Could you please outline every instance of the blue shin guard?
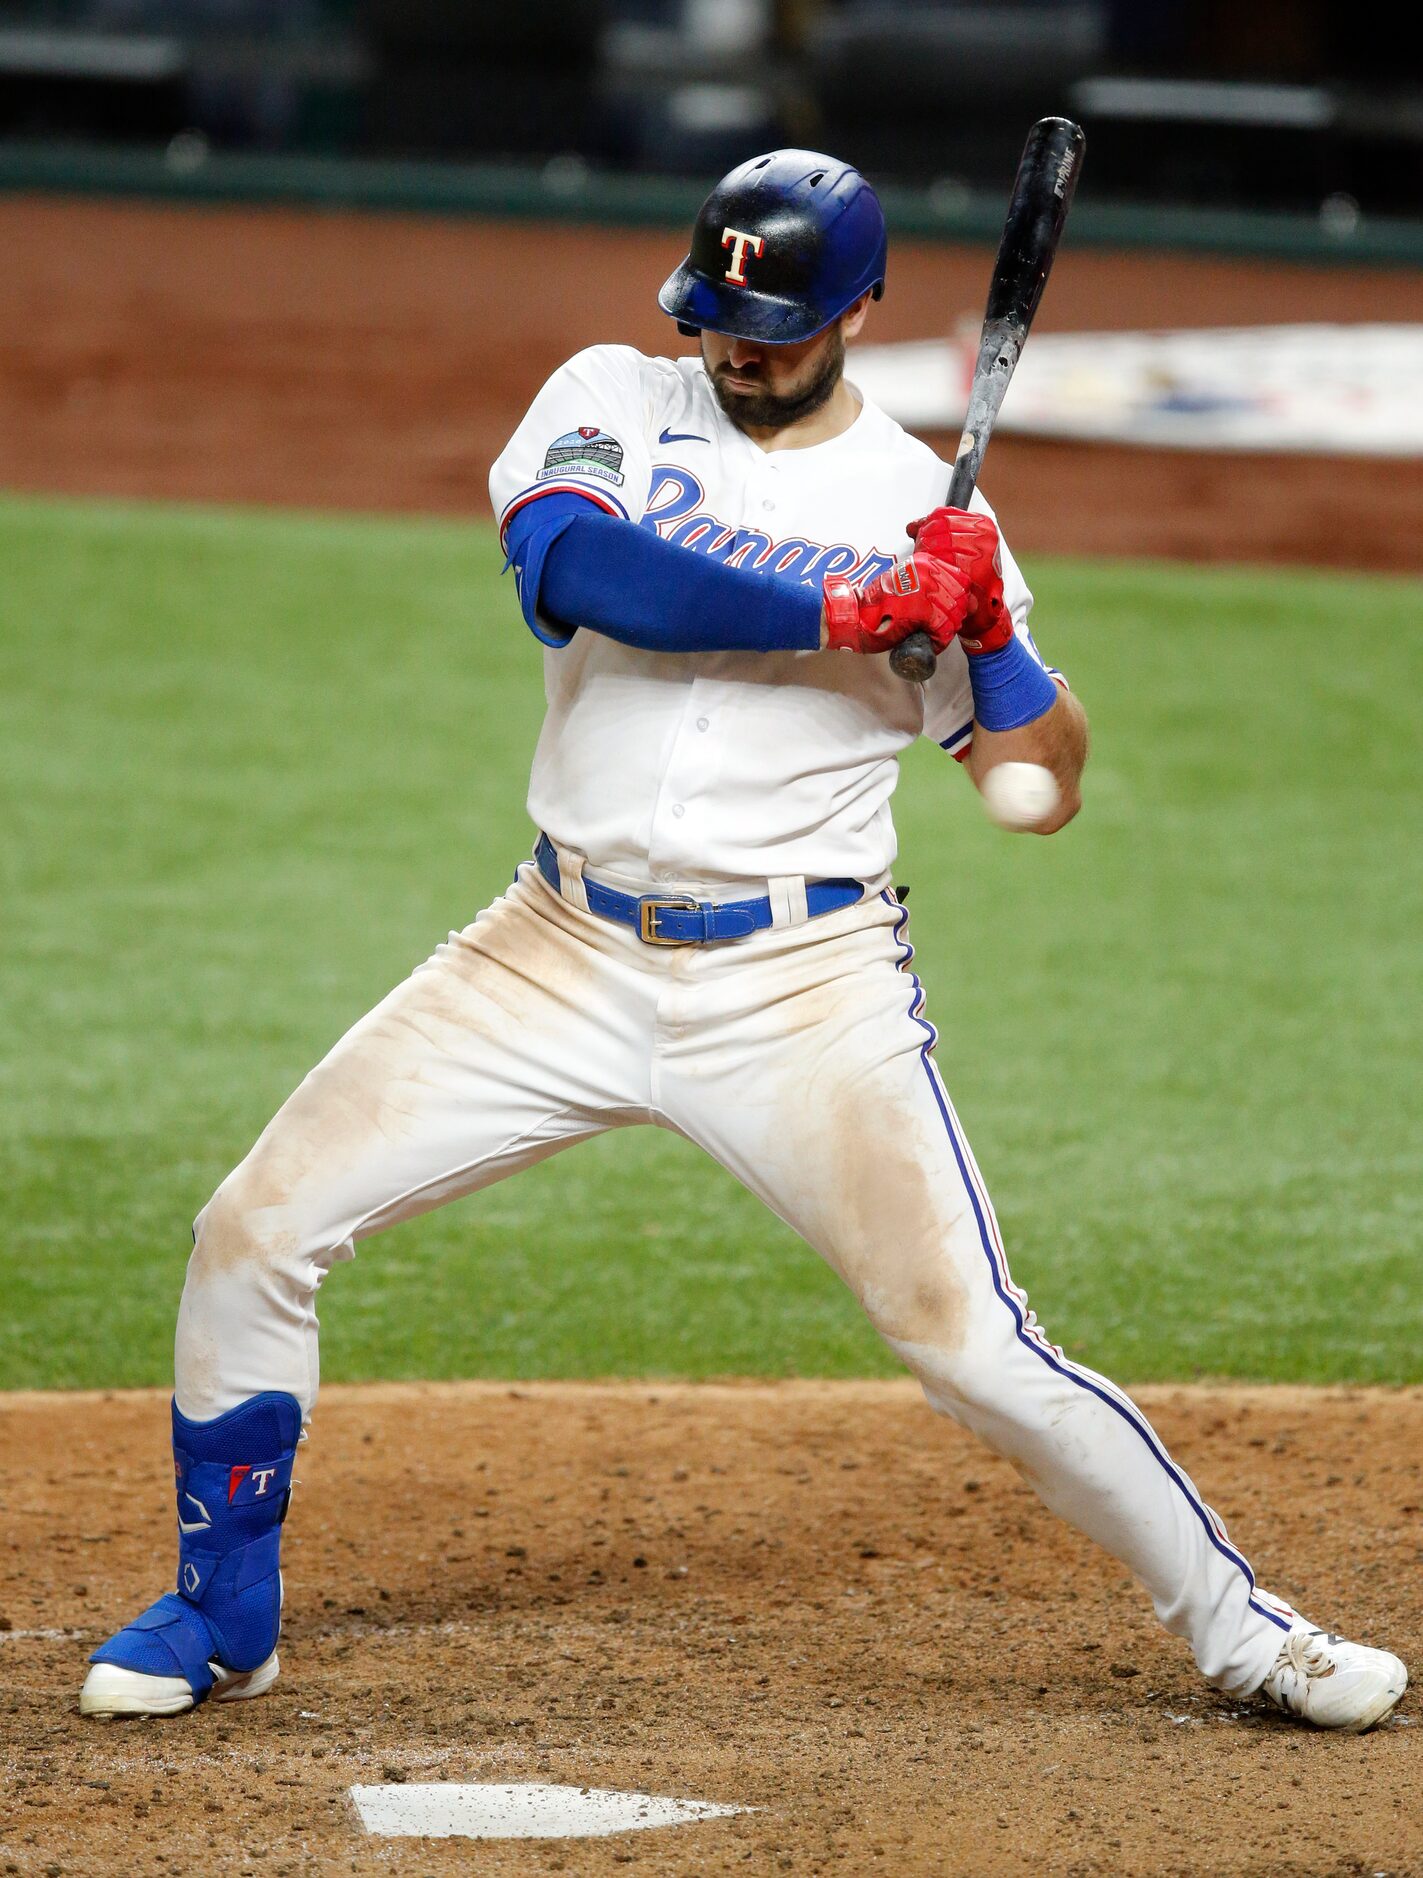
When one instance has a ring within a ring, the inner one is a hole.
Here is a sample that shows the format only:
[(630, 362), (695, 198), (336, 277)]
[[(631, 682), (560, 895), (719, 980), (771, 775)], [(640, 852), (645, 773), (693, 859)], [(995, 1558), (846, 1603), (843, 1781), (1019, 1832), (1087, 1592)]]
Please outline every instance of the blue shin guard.
[(177, 1591), (166, 1595), (92, 1654), (90, 1663), (112, 1665), (144, 1675), (185, 1678), (197, 1703), (214, 1687), (213, 1662), (241, 1675), (259, 1668), (276, 1649), (282, 1600), (279, 1561), (280, 1530), (287, 1508), (302, 1414), (297, 1399), (287, 1393), (263, 1392), (209, 1422), (190, 1421), (172, 1404), (172, 1430), (180, 1543)]

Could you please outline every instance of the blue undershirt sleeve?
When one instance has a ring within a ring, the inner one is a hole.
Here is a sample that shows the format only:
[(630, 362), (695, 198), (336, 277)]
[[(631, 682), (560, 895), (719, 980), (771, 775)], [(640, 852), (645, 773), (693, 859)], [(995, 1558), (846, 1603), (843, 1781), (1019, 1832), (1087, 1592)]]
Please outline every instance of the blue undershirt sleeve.
[(736, 568), (672, 545), (650, 531), (603, 512), (577, 495), (550, 494), (518, 510), (505, 526), (506, 566), (513, 566), (522, 612), (531, 630), (546, 646), (564, 646), (580, 626), (645, 650), (672, 652), (811, 650), (819, 648), (822, 595), (818, 589)]

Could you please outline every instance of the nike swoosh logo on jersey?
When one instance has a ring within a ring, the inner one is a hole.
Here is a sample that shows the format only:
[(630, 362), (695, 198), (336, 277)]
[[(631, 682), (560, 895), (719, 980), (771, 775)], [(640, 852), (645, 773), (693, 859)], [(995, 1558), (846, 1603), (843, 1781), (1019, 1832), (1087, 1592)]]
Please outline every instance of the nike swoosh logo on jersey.
[(662, 445), (668, 445), (681, 441), (689, 441), (710, 442), (708, 438), (696, 434), (684, 433), (672, 433), (664, 428), (660, 434), (658, 441)]

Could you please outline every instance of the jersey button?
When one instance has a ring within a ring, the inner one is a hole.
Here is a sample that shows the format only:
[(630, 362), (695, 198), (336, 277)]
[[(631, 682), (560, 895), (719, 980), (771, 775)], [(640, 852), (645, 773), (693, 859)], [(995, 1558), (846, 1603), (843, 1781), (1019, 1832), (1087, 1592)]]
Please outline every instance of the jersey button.
[(770, 512), (774, 511), (776, 505), (771, 499), (764, 499), (762, 505), (764, 512)]
[(696, 728), (701, 732), (706, 732), (709, 728), (709, 720), (704, 716), (696, 719)]
[(684, 816), (685, 812), (685, 808), (683, 804), (677, 803), (672, 806), (672, 813), (675, 818), (680, 818)]

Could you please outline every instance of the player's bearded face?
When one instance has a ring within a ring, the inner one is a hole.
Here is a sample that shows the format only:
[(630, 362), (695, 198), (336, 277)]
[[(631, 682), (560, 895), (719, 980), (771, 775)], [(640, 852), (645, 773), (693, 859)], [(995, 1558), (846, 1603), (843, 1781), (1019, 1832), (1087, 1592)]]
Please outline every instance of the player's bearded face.
[(727, 416), (742, 429), (782, 429), (815, 413), (827, 403), (843, 373), (846, 350), (840, 320), (826, 331), (807, 341), (791, 345), (764, 345), (706, 331), (701, 336), (702, 357), (716, 396)]

